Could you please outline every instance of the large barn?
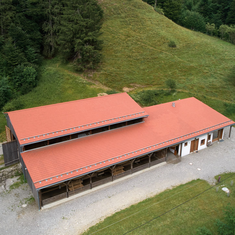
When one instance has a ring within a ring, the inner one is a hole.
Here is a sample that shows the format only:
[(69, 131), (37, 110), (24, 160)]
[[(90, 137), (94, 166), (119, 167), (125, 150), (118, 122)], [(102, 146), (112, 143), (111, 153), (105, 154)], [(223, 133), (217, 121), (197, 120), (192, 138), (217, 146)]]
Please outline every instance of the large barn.
[(224, 127), (230, 127), (230, 135), (234, 122), (211, 108), (195, 98), (190, 98), (148, 107), (143, 109), (126, 93), (110, 95), (62, 103), (15, 111), (7, 113), (7, 134), (9, 142), (13, 140), (17, 143), (19, 157), (25, 178), (30, 186), (39, 208), (47, 204), (93, 188), (98, 186), (160, 163), (166, 161), (169, 154), (173, 154), (177, 157), (181, 157), (205, 148), (214, 142), (223, 139)]

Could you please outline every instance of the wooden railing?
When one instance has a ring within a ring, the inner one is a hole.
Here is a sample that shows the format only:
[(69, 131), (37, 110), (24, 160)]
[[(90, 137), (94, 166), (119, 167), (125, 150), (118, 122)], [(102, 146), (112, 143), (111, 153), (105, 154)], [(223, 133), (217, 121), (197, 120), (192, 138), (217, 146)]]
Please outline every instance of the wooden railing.
[[(131, 174), (142, 170), (152, 166), (156, 165), (165, 161), (165, 158), (161, 158), (161, 159), (156, 160), (149, 163), (144, 164), (137, 167), (134, 167), (132, 170), (130, 169), (122, 173), (115, 176), (113, 176), (113, 180), (117, 180), (118, 179), (126, 176)], [(61, 199), (66, 198), (67, 198), (67, 193), (65, 192), (63, 193), (58, 195), (42, 200), (42, 204), (43, 206)], [(76, 189), (73, 191), (68, 191), (68, 197), (85, 191), (91, 189), (91, 185), (89, 184), (77, 189)], [(104, 184), (112, 181), (112, 177), (108, 177), (106, 178), (92, 183), (92, 188), (97, 187)]]
[(113, 180), (115, 180), (126, 176), (130, 174), (131, 174), (131, 170), (128, 170), (124, 172), (115, 176), (113, 176)]
[(63, 193), (52, 197), (42, 200), (42, 206), (44, 206), (50, 203), (60, 200), (64, 198), (67, 198), (67, 193), (65, 192)]
[(92, 183), (92, 188), (96, 187), (101, 185), (112, 181), (112, 177), (111, 176), (106, 178), (105, 178), (101, 180), (99, 180), (95, 182)]
[(165, 158), (163, 158), (150, 162), (150, 166), (153, 166), (166, 161)]
[(72, 191), (69, 191), (68, 194), (70, 196), (83, 192), (90, 189), (91, 188), (89, 183), (88, 185), (86, 185), (80, 188), (76, 189)]
[(132, 173), (134, 173), (140, 171), (144, 169), (149, 168), (149, 163), (147, 163), (142, 165), (141, 165), (137, 167), (135, 167), (132, 169)]

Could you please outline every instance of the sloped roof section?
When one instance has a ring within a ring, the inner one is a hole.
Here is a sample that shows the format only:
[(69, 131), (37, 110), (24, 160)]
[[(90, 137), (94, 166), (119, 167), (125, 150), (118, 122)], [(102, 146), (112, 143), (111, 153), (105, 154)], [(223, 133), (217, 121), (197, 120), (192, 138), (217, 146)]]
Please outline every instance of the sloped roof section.
[(36, 188), (40, 188), (49, 185), (106, 167), (138, 156), (170, 146), (225, 127), (235, 124), (234, 122), (206, 105), (195, 98), (190, 98), (182, 100), (172, 102), (144, 108), (149, 115), (145, 122), (93, 135), (83, 138), (74, 140), (22, 153), (22, 157), (24, 161)]
[(19, 141), (21, 145), (27, 144), (69, 134), (105, 126), (120, 122), (148, 116), (145, 110), (140, 107), (128, 94), (124, 93), (91, 98), (56, 104), (21, 110), (18, 111), (8, 112), (9, 117), (13, 126)]

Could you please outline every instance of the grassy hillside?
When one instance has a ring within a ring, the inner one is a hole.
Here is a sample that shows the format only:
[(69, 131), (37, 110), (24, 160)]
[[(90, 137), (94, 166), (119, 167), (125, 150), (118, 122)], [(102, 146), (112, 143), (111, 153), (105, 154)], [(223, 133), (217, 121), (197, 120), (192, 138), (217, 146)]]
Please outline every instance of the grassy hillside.
[[(176, 81), (177, 87), (176, 92), (169, 93), (164, 92), (155, 99), (155, 103), (160, 103), (193, 96), (201, 100), (223, 114), (235, 120), (235, 87), (227, 77), (235, 63), (235, 46), (219, 39), (186, 29), (177, 25), (173, 22), (165, 17), (155, 12), (152, 7), (140, 0), (101, 0), (99, 1), (104, 11), (104, 20), (101, 37), (104, 41), (103, 50), (103, 61), (98, 71), (81, 74), (76, 74), (70, 64), (64, 65), (59, 62), (57, 58), (50, 60), (45, 60), (41, 68), (39, 85), (33, 91), (12, 101), (7, 104), (7, 110), (26, 108), (55, 103), (96, 96), (98, 93), (103, 92), (109, 88), (121, 92), (124, 87), (135, 88), (130, 93), (141, 105), (142, 103), (139, 98), (142, 90), (154, 89), (159, 91), (166, 90), (165, 80), (172, 79)], [(1, 112), (0, 117), (0, 142), (5, 139), (4, 127), (5, 123), (5, 117)], [(169, 41), (174, 41), (178, 47), (172, 48), (168, 46)]]
[[(170, 78), (176, 81), (179, 89), (183, 90), (215, 97), (219, 96), (221, 100), (235, 101), (235, 88), (227, 79), (228, 74), (235, 64), (235, 46), (219, 39), (215, 38), (196, 32), (191, 31), (175, 24), (175, 23), (163, 16), (155, 12), (152, 7), (140, 0), (104, 0), (100, 1), (105, 13), (105, 18), (102, 30), (102, 38), (104, 41), (104, 47), (103, 51), (104, 57), (103, 63), (100, 70), (96, 75), (96, 79), (108, 86), (120, 90), (126, 86), (132, 87), (135, 84), (149, 86), (164, 87), (166, 80)], [(169, 47), (168, 44), (171, 40), (175, 42), (177, 46), (176, 48)]]

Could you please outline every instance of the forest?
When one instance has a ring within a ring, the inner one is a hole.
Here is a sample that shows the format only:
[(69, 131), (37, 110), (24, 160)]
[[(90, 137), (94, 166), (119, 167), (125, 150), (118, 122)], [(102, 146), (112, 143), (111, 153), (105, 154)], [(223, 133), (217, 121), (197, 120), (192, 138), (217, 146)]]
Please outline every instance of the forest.
[(75, 66), (76, 70), (81, 71), (88, 69), (94, 69), (100, 61), (101, 57), (102, 41), (98, 39), (102, 22), (103, 12), (96, 0), (34, 0), (2, 0), (0, 3), (0, 110), (8, 100), (27, 93), (37, 85), (39, 68), (43, 58), (52, 58), (58, 55), (63, 61), (71, 61)]
[[(44, 59), (51, 59), (56, 57), (63, 61), (72, 64), (76, 72), (82, 72), (96, 69), (102, 58), (102, 54), (107, 53), (102, 50), (103, 42), (100, 37), (104, 14), (101, 6), (97, 0), (8, 0), (0, 0), (0, 111), (7, 102), (27, 93), (37, 86), (40, 75), (40, 67)], [(235, 0), (143, 0), (154, 7), (157, 12), (164, 15), (176, 23), (192, 30), (198, 31), (222, 38), (224, 40), (235, 44)], [(127, 1), (129, 5), (136, 4), (132, 1)], [(109, 75), (107, 82), (111, 79)], [(109, 41), (113, 41), (113, 36)]]
[(213, 36), (217, 36), (227, 41), (231, 42), (235, 44), (235, 0), (177, 0), (143, 0), (154, 7), (157, 12), (164, 15), (176, 23), (184, 27), (197, 31), (203, 32)]

